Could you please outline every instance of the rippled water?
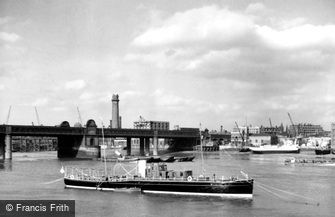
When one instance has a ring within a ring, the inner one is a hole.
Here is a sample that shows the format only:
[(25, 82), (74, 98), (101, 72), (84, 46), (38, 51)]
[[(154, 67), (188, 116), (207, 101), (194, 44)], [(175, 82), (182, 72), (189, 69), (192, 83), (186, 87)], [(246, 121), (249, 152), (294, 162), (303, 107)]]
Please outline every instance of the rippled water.
[[(245, 200), (209, 198), (205, 197), (192, 197), (143, 194), (139, 192), (106, 192), (87, 190), (65, 189), (59, 171), (62, 166), (101, 167), (102, 165), (100, 161), (58, 160), (54, 152), (52, 156), (44, 157), (25, 155), (14, 156), (13, 161), (0, 164), (0, 199), (74, 199), (76, 203), (76, 216), (193, 216), (319, 216), (334, 216), (335, 210), (335, 166), (307, 165), (285, 165), (284, 160), (290, 156), (311, 158), (315, 157), (312, 152), (304, 152), (300, 154), (282, 155), (255, 155), (247, 153), (227, 152), (217, 152), (213, 153), (205, 153), (204, 158), (206, 173), (211, 176), (214, 172), (217, 177), (239, 175), (241, 169), (255, 179), (254, 196), (252, 201)], [(194, 162), (174, 163), (168, 165), (169, 168), (178, 169), (192, 169), (198, 173), (201, 167), (199, 154)], [(114, 165), (108, 162), (109, 169)], [(335, 155), (330, 155), (329, 158)]]

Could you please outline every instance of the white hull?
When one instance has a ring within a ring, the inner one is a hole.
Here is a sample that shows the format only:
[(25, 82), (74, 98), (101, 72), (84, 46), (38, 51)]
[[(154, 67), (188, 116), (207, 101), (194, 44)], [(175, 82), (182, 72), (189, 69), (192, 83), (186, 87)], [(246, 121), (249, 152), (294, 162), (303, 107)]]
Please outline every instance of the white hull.
[(260, 147), (250, 147), (250, 150), (254, 153), (264, 153), (262, 154), (269, 153), (298, 153), (300, 152), (300, 148), (293, 146), (262, 146)]
[(160, 194), (178, 195), (195, 196), (206, 196), (226, 198), (244, 199), (252, 199), (253, 194), (237, 194), (213, 193), (200, 193), (182, 192), (164, 191), (160, 191), (144, 190), (143, 193)]

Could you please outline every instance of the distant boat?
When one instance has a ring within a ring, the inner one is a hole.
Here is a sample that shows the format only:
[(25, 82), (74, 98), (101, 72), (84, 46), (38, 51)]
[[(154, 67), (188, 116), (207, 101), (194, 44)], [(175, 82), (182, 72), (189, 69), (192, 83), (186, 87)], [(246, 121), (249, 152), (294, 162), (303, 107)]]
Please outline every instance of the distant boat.
[(318, 155), (323, 155), (330, 154), (332, 150), (331, 149), (331, 139), (329, 138), (321, 138), (320, 143), (317, 142), (315, 150), (315, 154)]
[(331, 149), (315, 149), (315, 154), (318, 155), (326, 155), (331, 153)]
[(275, 154), (292, 153), (300, 153), (300, 148), (296, 146), (282, 145), (262, 145), (264, 146), (256, 147), (250, 147), (250, 150), (255, 154)]
[(146, 162), (149, 163), (153, 163), (168, 162), (170, 163), (176, 161), (175, 157), (173, 156), (169, 156), (171, 157), (164, 157), (166, 158), (160, 157), (151, 157), (146, 159)]
[(245, 146), (241, 148), (240, 147), (239, 152), (249, 152), (252, 150), (248, 147), (245, 147)]
[(191, 156), (187, 157), (188, 156), (184, 157), (180, 157), (175, 159), (179, 162), (181, 162), (194, 161), (192, 160), (196, 157), (195, 156)]

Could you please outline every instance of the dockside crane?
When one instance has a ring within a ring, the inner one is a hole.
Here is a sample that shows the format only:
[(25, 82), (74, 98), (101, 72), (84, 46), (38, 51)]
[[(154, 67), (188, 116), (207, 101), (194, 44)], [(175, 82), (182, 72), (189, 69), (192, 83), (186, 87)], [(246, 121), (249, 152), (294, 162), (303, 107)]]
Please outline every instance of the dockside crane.
[(34, 107), (37, 121), (37, 123), (40, 127), (41, 123), (40, 125), (40, 120), (38, 112), (36, 106)]
[(78, 117), (79, 121), (83, 128), (83, 126), (82, 119), (80, 111), (78, 105), (77, 107)]
[(272, 125), (271, 118), (269, 118), (270, 126), (272, 129)]
[(235, 124), (242, 139), (242, 147), (244, 147), (245, 143), (244, 138), (244, 134), (242, 134), (238, 125), (236, 121), (235, 120)]
[(8, 125), (10, 117), (11, 109), (12, 106), (10, 105), (8, 112), (6, 121), (6, 125)]
[(292, 119), (290, 113), (288, 113), (288, 117), (289, 117), (291, 123), (294, 130), (294, 137), (298, 136), (297, 135), (296, 129)]

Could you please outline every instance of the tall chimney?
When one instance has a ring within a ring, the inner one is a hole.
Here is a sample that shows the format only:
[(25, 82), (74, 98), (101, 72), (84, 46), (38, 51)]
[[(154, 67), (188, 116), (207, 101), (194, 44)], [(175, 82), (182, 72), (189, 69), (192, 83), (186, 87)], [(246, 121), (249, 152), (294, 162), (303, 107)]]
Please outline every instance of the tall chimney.
[(112, 126), (110, 127), (115, 128), (120, 128), (120, 124), (119, 111), (119, 98), (118, 94), (113, 94), (112, 99)]

